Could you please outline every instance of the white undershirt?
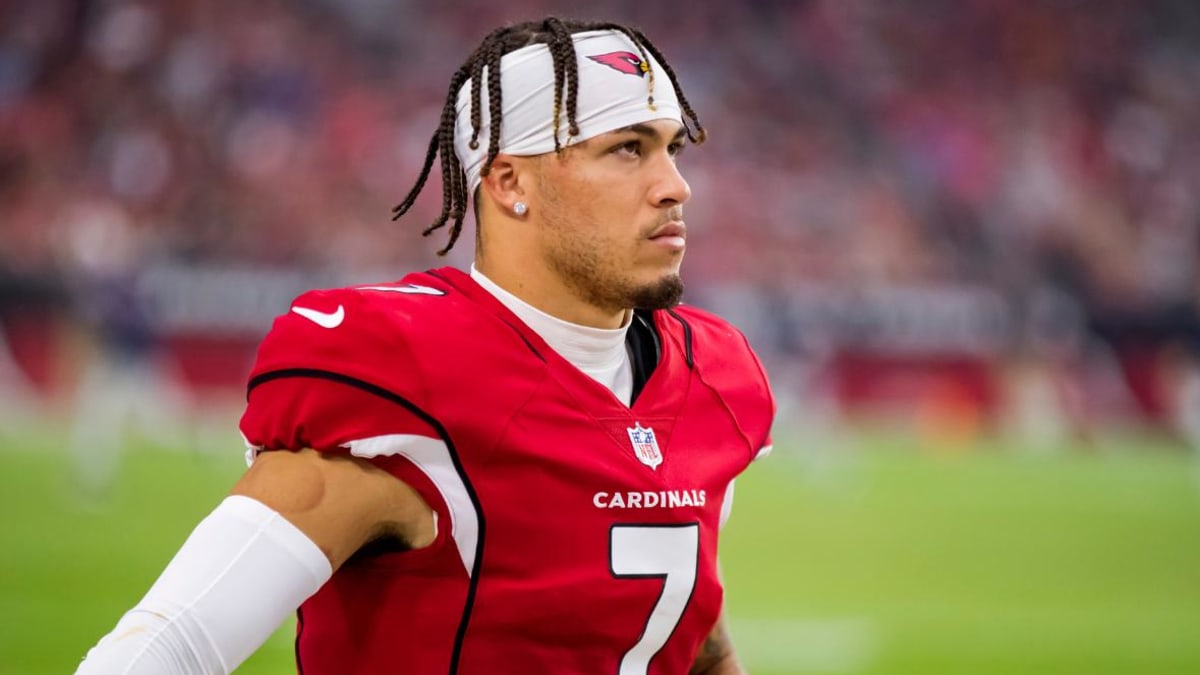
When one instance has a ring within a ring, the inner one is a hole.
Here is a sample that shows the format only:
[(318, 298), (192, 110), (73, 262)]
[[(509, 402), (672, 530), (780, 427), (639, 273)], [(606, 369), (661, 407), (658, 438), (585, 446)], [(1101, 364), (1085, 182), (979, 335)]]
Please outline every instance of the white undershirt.
[(472, 265), (470, 272), (471, 278), (494, 296), (559, 354), (578, 369), (607, 388), (627, 406), (631, 401), (633, 385), (632, 365), (625, 343), (626, 335), (631, 322), (632, 313), (628, 313), (622, 326), (617, 329), (603, 329), (574, 324), (542, 312), (496, 284)]

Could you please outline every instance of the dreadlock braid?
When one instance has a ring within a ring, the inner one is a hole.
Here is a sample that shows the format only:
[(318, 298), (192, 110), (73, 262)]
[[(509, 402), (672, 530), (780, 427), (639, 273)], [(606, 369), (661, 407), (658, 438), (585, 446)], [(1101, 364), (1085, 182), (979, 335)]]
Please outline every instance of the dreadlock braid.
[[(393, 208), (393, 221), (398, 219), (412, 207), (423, 188), (431, 172), (433, 161), (439, 153), (443, 158), (443, 179), (446, 172), (445, 160), (447, 156), (454, 157), (452, 147), (449, 156), (445, 152), (443, 131), (447, 124), (447, 118), (452, 128), (454, 121), (454, 107), (446, 106), (443, 110), (438, 129), (433, 133), (422, 169), (414, 186), (402, 202)], [(439, 222), (444, 224), (449, 210), (450, 192), (443, 190), (443, 212)], [(451, 92), (456, 85), (461, 87), (465, 66), (452, 76), (451, 85)], [(440, 226), (438, 222), (433, 227), (425, 232), (426, 234)]]
[[(438, 142), (437, 151), (442, 159), (443, 203), (442, 212), (436, 221), (422, 232), (425, 236), (444, 226), (452, 218), (455, 222), (452, 228), (452, 241), (456, 231), (461, 229), (461, 224), (465, 211), (466, 197), (455, 178), (455, 174), (463, 173), (453, 147), (456, 112), (457, 92), (469, 75), (469, 64), (465, 64), (451, 79), (451, 91), (444, 106), (437, 134)], [(439, 254), (443, 254), (450, 249), (446, 248)], [(396, 219), (404, 213), (396, 213)]]
[(649, 59), (645, 47), (638, 38), (633, 30), (627, 27), (616, 24), (604, 24), (604, 28), (594, 28), (588, 30), (615, 30), (620, 32), (630, 39), (634, 44), (638, 50), (642, 61), (642, 70), (646, 73), (648, 82), (647, 87), (651, 93), (648, 97), (648, 104), (651, 110), (656, 110), (655, 104), (653, 96), (655, 78), (653, 69), (648, 67)]
[[(635, 43), (645, 48), (662, 67), (667, 74), (681, 107), (685, 113), (685, 127), (689, 140), (696, 144), (702, 144), (707, 138), (707, 132), (701, 125), (697, 116), (683, 92), (676, 76), (672, 68), (656, 46), (637, 29), (630, 29), (635, 37)], [(688, 128), (686, 123), (689, 119), (694, 129)]]
[[(549, 29), (553, 36), (548, 46), (551, 51), (555, 82), (554, 92), (553, 124), (555, 152), (561, 152), (561, 145), (559, 136), (563, 94), (562, 90), (567, 76), (567, 62), (576, 63), (573, 53), (573, 40), (570, 33), (559, 19), (551, 17), (545, 20), (545, 26)], [(569, 48), (572, 52), (569, 58), (563, 52)], [(573, 111), (573, 106), (569, 106)]]
[(478, 148), (478, 138), (481, 127), (481, 116), (479, 103), (482, 84), (482, 73), (489, 59), (478, 58), (473, 61), (471, 69), (471, 110), (472, 134), (469, 146), (473, 150)]
[[(427, 236), (451, 222), (449, 241), (437, 254), (444, 255), (454, 246), (460, 236), (468, 200), (466, 174), (454, 150), (458, 94), (464, 83), (471, 79), (471, 149), (477, 149), (482, 123), (481, 97), (485, 70), (487, 79), (489, 133), (488, 151), (480, 173), (486, 177), (499, 151), (502, 117), (501, 60), (505, 54), (534, 44), (546, 44), (552, 58), (554, 77), (554, 124), (555, 152), (563, 151), (559, 139), (560, 120), (565, 107), (569, 137), (580, 133), (577, 121), (578, 65), (572, 34), (588, 31), (610, 30), (622, 33), (636, 46), (644, 63), (649, 63), (648, 53), (661, 65), (669, 78), (684, 114), (684, 127), (691, 142), (698, 144), (706, 141), (707, 133), (684, 95), (674, 72), (662, 54), (644, 34), (636, 29), (610, 22), (580, 22), (549, 17), (541, 21), (525, 22), (502, 27), (490, 32), (452, 77), (438, 127), (431, 138), (422, 168), (414, 185), (402, 202), (393, 208), (393, 220), (397, 220), (411, 209), (424, 187), (431, 172), (434, 159), (440, 156), (443, 191), (442, 211), (432, 224), (422, 232)], [(647, 69), (647, 86), (652, 93), (654, 85), (654, 69)], [(647, 104), (655, 105), (651, 94)]]
[(577, 119), (577, 108), (576, 103), (578, 91), (578, 61), (575, 57), (573, 40), (569, 34), (565, 37), (569, 52), (563, 59), (566, 63), (567, 89), (568, 136), (575, 136), (580, 134)]
[[(486, 176), (490, 171), (492, 163), (499, 151), (499, 147), (502, 123), (502, 98), (501, 73), (502, 45), (498, 42), (494, 42), (487, 51), (488, 67), (489, 124), (490, 130), (488, 152), (480, 174)], [(480, 103), (477, 97), (472, 104), (474, 108), (480, 107)], [(473, 132), (478, 134), (478, 127)]]
[(393, 208), (393, 220), (397, 219), (410, 208), (422, 190), (430, 173), (433, 162), (438, 152), (439, 144), (440, 129), (432, 135), (422, 169), (414, 186), (402, 202)]

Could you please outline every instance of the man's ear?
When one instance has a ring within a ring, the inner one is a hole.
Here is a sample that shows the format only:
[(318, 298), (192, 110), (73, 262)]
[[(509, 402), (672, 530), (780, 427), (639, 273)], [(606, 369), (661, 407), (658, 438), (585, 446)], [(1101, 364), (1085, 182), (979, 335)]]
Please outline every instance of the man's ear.
[(488, 175), (482, 177), (480, 187), (499, 208), (510, 214), (514, 212), (514, 205), (520, 201), (528, 201), (528, 195), (525, 186), (529, 180), (529, 166), (525, 159), (499, 153), (492, 163)]

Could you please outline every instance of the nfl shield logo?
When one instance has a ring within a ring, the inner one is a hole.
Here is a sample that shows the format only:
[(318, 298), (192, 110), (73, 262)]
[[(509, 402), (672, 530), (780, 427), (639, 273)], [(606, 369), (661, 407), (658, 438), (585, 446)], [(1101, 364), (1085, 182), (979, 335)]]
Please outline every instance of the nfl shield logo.
[(653, 469), (662, 463), (663, 459), (652, 428), (643, 428), (639, 423), (635, 423), (635, 427), (627, 429), (632, 446), (639, 461)]

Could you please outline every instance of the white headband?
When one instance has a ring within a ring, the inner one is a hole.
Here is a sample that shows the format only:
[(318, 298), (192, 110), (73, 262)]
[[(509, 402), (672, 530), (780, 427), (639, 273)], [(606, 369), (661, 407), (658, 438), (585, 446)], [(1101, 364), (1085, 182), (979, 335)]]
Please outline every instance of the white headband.
[[(671, 80), (658, 62), (648, 54), (649, 64), (645, 63), (636, 45), (626, 36), (618, 31), (605, 30), (576, 33), (573, 37), (578, 66), (577, 122), (580, 134), (569, 137), (565, 90), (559, 124), (559, 139), (563, 146), (627, 126), (658, 119), (673, 119), (682, 122), (682, 112)], [(502, 123), (498, 149), (502, 153), (523, 156), (539, 155), (554, 151), (554, 79), (553, 61), (547, 44), (536, 44), (505, 54), (501, 60)], [(467, 81), (459, 91), (456, 104), (455, 151), (466, 175), (469, 192), (473, 193), (479, 185), (490, 139), (490, 120), (485, 67), (480, 99), (481, 123), (477, 149), (471, 149), (471, 80)], [(653, 69), (653, 92), (648, 89), (648, 67)], [(653, 110), (648, 101), (648, 95), (653, 95)]]

